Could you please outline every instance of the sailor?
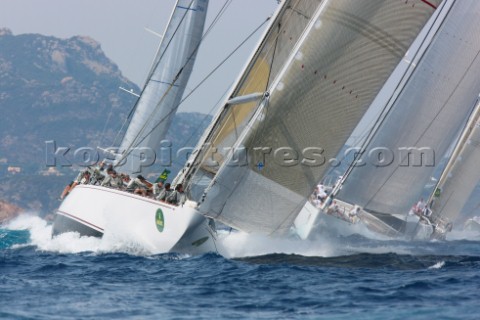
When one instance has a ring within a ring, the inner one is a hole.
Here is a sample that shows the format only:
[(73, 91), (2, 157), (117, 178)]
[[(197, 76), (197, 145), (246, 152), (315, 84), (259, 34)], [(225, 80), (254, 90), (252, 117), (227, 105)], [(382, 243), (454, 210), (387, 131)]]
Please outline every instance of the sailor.
[(336, 201), (337, 200), (333, 200), (330, 206), (328, 207), (327, 212), (328, 214), (333, 215), (337, 215), (339, 211), (339, 207)]
[(64, 199), (78, 184), (88, 184), (90, 181), (90, 173), (88, 168), (83, 171), (79, 172), (76, 178), (67, 185), (62, 192), (60, 199)]
[[(78, 181), (77, 180), (77, 184), (90, 184), (91, 174), (88, 168), (82, 173), (80, 181)], [(78, 176), (77, 179), (78, 180)]]
[(147, 186), (148, 182), (146, 180), (142, 175), (138, 175), (137, 178), (131, 180), (127, 186), (126, 190), (135, 194), (139, 194), (141, 195), (146, 196), (148, 187)]
[(153, 197), (155, 197), (155, 198), (159, 196), (160, 192), (164, 189), (164, 185), (163, 181), (159, 181), (159, 182), (154, 184), (153, 187)]
[(166, 202), (175, 205), (184, 205), (182, 204), (186, 201), (185, 196), (183, 189), (183, 185), (182, 184), (179, 184), (175, 187), (175, 191), (171, 193), (171, 195), (166, 198)]
[(162, 201), (166, 201), (167, 197), (169, 197), (173, 191), (172, 189), (171, 191), (171, 185), (170, 183), (166, 183), (164, 188), (161, 190), (159, 194), (156, 198), (158, 200)]
[(131, 180), (129, 175), (125, 174), (121, 174), (121, 176), (123, 183), (123, 188), (121, 189), (126, 189)]
[(91, 184), (96, 185), (100, 185), (103, 180), (105, 179), (105, 175), (98, 170), (99, 169), (94, 169), (92, 175)]
[(116, 171), (112, 169), (109, 173), (109, 175), (102, 181), (101, 186), (108, 187), (116, 188), (119, 189), (123, 188), (123, 182), (121, 178), (117, 173)]
[(320, 204), (320, 200), (318, 198), (319, 190), (318, 186), (316, 186), (313, 193), (312, 193), (311, 197), (311, 201), (314, 206), (318, 207)]
[(358, 205), (354, 205), (354, 206), (350, 212), (349, 213), (349, 219), (352, 223), (356, 223), (356, 222), (359, 218), (358, 216), (360, 212), (361, 209), (360, 208)]
[(423, 198), (421, 198), (417, 203), (415, 207), (415, 213), (418, 215), (423, 215), (425, 208), (426, 208), (426, 204)]
[(318, 190), (318, 194), (317, 196), (321, 203), (323, 203), (327, 197), (327, 192), (326, 194), (325, 187), (323, 185), (319, 184), (320, 185), (317, 185)]

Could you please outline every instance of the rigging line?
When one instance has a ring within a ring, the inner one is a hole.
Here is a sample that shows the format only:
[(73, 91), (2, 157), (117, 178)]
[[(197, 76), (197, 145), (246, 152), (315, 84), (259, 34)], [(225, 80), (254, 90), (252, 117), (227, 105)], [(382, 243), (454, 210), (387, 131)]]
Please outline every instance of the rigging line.
[[(214, 26), (219, 20), (221, 15), (225, 13), (226, 9), (231, 3), (232, 0), (228, 0), (221, 9), (205, 33), (201, 38), (198, 44), (192, 52), (188, 58), (186, 62), (180, 69), (172, 82), (160, 100), (155, 108), (151, 113), (152, 116), (158, 109), (171, 90), (175, 85), (182, 73), (187, 64), (192, 60), (192, 58), (196, 53), (203, 42)], [(136, 140), (143, 134), (147, 127), (153, 117), (149, 117), (147, 122), (145, 123), (141, 129), (133, 139), (130, 145), (125, 149), (123, 154), (119, 162), (129, 155), (134, 147)], [(160, 122), (155, 125), (152, 130), (147, 133), (137, 144), (135, 147), (139, 145), (147, 137), (152, 133), (154, 129), (172, 114), (170, 111)], [(172, 111), (178, 109), (178, 106), (174, 108), (173, 107)], [(157, 68), (160, 61), (158, 61), (155, 68)], [(177, 31), (180, 26), (181, 22), (177, 28)], [(170, 40), (171, 42), (173, 39), (173, 35)], [(167, 51), (165, 49), (164, 53)]]
[[(279, 22), (279, 29), (277, 34), (275, 37), (275, 43), (269, 50), (268, 48), (267, 54), (269, 54), (271, 49), (273, 50), (271, 63), (271, 67), (273, 67), (274, 60), (276, 51), (280, 37), (282, 33), (282, 28)], [(306, 15), (300, 13), (300, 11), (293, 6), (290, 6), (285, 9), (285, 11), (289, 10), (293, 11), (290, 15), (286, 20), (284, 24), (287, 25), (294, 13), (296, 13), (303, 17), (306, 17)], [(264, 116), (266, 117), (269, 112), (270, 107), (269, 96), (264, 107)], [(265, 91), (267, 91), (271, 84), (270, 79), (272, 71), (272, 68), (270, 68), (268, 77), (267, 82), (267, 86)], [(258, 136), (261, 130), (257, 130), (253, 137), (252, 136), (252, 141), (258, 142)], [(262, 128), (265, 128), (267, 122), (263, 121)], [(259, 102), (257, 109), (260, 104)], [(294, 49), (292, 48), (290, 52)]]
[[(113, 103), (111, 103), (111, 106), (106, 120), (101, 134), (98, 139), (97, 145), (99, 146), (102, 145), (102, 144), (105, 134), (107, 127), (108, 126), (112, 116), (114, 105), (113, 107)], [(118, 100), (119, 94), (120, 89), (118, 88), (117, 87), (117, 91), (114, 97), (115, 97), (116, 100)]]
[[(275, 43), (273, 47), (272, 57), (270, 63), (269, 73), (268, 75), (266, 87), (264, 91), (266, 91), (268, 87), (269, 87), (271, 83), (271, 79), (273, 66), (276, 56), (279, 40), (279, 39), (281, 32), (281, 25), (282, 24), (278, 23), (278, 29), (277, 34), (275, 38)], [(269, 48), (268, 52), (270, 50)]]
[[(163, 58), (171, 44), (182, 24), (190, 10), (186, 10), (172, 35), (168, 41), (167, 45), (165, 46), (165, 50), (162, 52), (160, 56), (156, 62), (152, 67), (147, 77), (147, 80), (140, 94), (142, 96), (143, 92), (150, 81), (151, 77), (152, 77), (155, 70), (163, 59)], [(188, 9), (190, 9), (193, 4), (195, 0), (191, 0), (189, 6), (188, 4)], [(178, 0), (177, 0), (176, 4), (176, 8), (178, 4)], [(172, 17), (173, 19), (173, 15), (172, 13)], [(169, 22), (170, 23), (171, 19)], [(167, 28), (168, 30), (168, 25)]]
[[(408, 81), (413, 75), (414, 71), (411, 72), (402, 88), (400, 86), (404, 79), (406, 79), (408, 72), (411, 68), (407, 68), (403, 74), (395, 89), (383, 108), (370, 129), (367, 138), (363, 142), (359, 152), (355, 153), (354, 158), (344, 175), (340, 185), (344, 184), (348, 177), (355, 167), (357, 160), (360, 160), (374, 136), (379, 131), (380, 127), (385, 121), (388, 115), (393, 110), (393, 105), (398, 99), (398, 98), (405, 88)], [(428, 36), (433, 29), (441, 14), (439, 14), (431, 25), (426, 35), (419, 46), (417, 51), (410, 61), (415, 61), (415, 58), (420, 54), (420, 50), (427, 40)], [(441, 27), (439, 26), (432, 37), (432, 39), (425, 50), (422, 52), (417, 65), (423, 60), (427, 51), (430, 47), (434, 37), (436, 37)], [(443, 24), (449, 12), (451, 11), (452, 7), (450, 7), (444, 17), (441, 23)], [(400, 91), (395, 98), (395, 91), (400, 90)], [(446, 1), (442, 2), (444, 8)], [(387, 108), (390, 103), (392, 103), (390, 107)]]
[[(477, 98), (468, 117), (465, 119), (465, 123), (462, 130), (459, 133), (458, 139), (451, 144), (455, 146), (443, 170), (428, 199), (427, 204), (434, 200), (436, 189), (442, 189), (447, 181), (444, 174), (447, 174), (453, 170), (457, 160), (460, 158), (464, 150), (466, 143), (471, 137), (474, 131), (474, 127), (478, 120), (478, 112), (476, 111), (479, 104), (479, 98)], [(435, 216), (439, 215), (439, 214), (448, 203), (449, 199), (447, 199), (442, 207), (438, 208), (437, 212), (433, 212), (432, 215)], [(461, 147), (459, 145), (463, 140), (464, 138), (465, 140)]]
[[(164, 50), (161, 54), (159, 58), (157, 60), (158, 53), (157, 51), (157, 56), (154, 58), (156, 61), (152, 67), (147, 77), (147, 81), (145, 83), (140, 93), (140, 97), (144, 92), (145, 91), (148, 84), (149, 84), (154, 72), (160, 63), (163, 59), (164, 56), (171, 44), (186, 17), (190, 10), (186, 10), (169, 40)], [(134, 105), (129, 115), (130, 117), (136, 109), (140, 100), (139, 98)], [(189, 5), (188, 8), (190, 8), (195, 0), (191, 0)], [(170, 24), (172, 17), (173, 19), (173, 13), (172, 16), (169, 22)], [(121, 139), (123, 139), (126, 133), (125, 131), (123, 138)], [(160, 44), (160, 45), (160, 47), (163, 40), (163, 38)], [(178, 4), (178, 0), (177, 0), (176, 4)], [(129, 119), (127, 116), (127, 120)], [(168, 25), (167, 28), (168, 30)]]
[[(267, 46), (269, 37), (273, 34), (275, 38), (275, 43), (278, 42), (281, 35), (281, 31), (286, 29), (281, 27), (289, 24), (288, 21), (292, 18), (293, 14), (292, 13), (287, 16), (286, 12), (292, 8), (292, 6), (286, 4), (288, 0), (283, 5), (283, 10), (284, 14), (278, 14), (275, 19), (278, 20), (278, 24), (280, 29), (276, 35), (274, 31), (275, 26), (272, 22), (272, 25), (267, 32), (258, 46), (252, 60), (254, 61), (259, 58), (265, 48), (268, 49), (262, 54), (265, 56), (269, 56), (271, 50), (276, 48), (273, 46)], [(203, 140), (202, 144), (205, 146), (216, 137), (215, 131), (216, 133), (222, 130), (217, 128), (218, 124), (222, 122), (222, 119), (225, 119), (225, 115), (227, 112), (227, 106), (226, 104), (210, 127), (211, 128), (210, 132)], [(251, 73), (253, 66), (251, 62), (246, 68), (242, 76), (233, 90), (231, 96), (235, 96), (240, 90), (248, 77), (252, 76), (253, 77), (255, 73)], [(195, 175), (199, 171), (198, 164), (204, 161), (208, 151), (202, 151), (206, 149), (200, 148), (193, 162), (191, 171), (194, 172), (188, 175)], [(282, 18), (285, 23), (281, 24)]]
[[(203, 145), (214, 139), (218, 130), (217, 125), (222, 122), (225, 117), (224, 113), (225, 113), (227, 109), (227, 105), (225, 105), (224, 108), (215, 120), (215, 123), (210, 127), (212, 128), (211, 132), (204, 140)], [(232, 96), (239, 92), (248, 77), (250, 76), (254, 77), (256, 73), (251, 73), (253, 66), (254, 65), (250, 64), (243, 73), (243, 75), (240, 79), (235, 87), (232, 92)], [(253, 60), (257, 59), (265, 48), (267, 47), (267, 41), (273, 31), (268, 31), (266, 35), (261, 42), (261, 44), (257, 47), (256, 52), (252, 59)], [(280, 20), (288, 14), (285, 13), (282, 18), (278, 18), (280, 30), (275, 37), (276, 43), (281, 35), (281, 31), (284, 30), (285, 31)], [(267, 57), (274, 46), (269, 46), (263, 55)], [(291, 14), (283, 21), (285, 22), (283, 25), (288, 25), (288, 21), (292, 18), (293, 14)], [(284, 12), (292, 9), (292, 6), (284, 4)], [(270, 30), (274, 29), (273, 23)], [(279, 14), (277, 17), (282, 15)], [(199, 155), (197, 158), (201, 157)], [(272, 63), (273, 66), (273, 60)]]
[[(202, 128), (203, 125), (214, 110), (215, 109), (219, 106), (222, 101), (230, 88), (230, 85), (221, 96), (218, 100), (204, 117), (203, 119), (197, 127), (195, 131), (181, 144), (182, 147), (186, 146), (191, 140), (191, 139), (195, 137)], [(175, 159), (174, 164), (181, 165), (183, 165), (183, 163), (179, 163), (177, 160), (179, 159)]]
[[(171, 44), (186, 17), (190, 10), (186, 10), (179, 22), (175, 30), (169, 40), (164, 50), (161, 54), (157, 60), (158, 52), (155, 58), (155, 62), (150, 71), (147, 77), (147, 80), (144, 85), (140, 93), (140, 97), (146, 89), (148, 85), (152, 79), (154, 73), (160, 63), (163, 59), (163, 58)], [(130, 112), (129, 116), (131, 116), (136, 109), (140, 100), (139, 98)], [(176, 79), (172, 83), (173, 86), (179, 75), (183, 69), (183, 66), (177, 75)], [(192, 6), (195, 0), (191, 0), (188, 9)], [(138, 138), (138, 134), (133, 140), (134, 141)], [(197, 51), (195, 49), (192, 54), (193, 54)], [(161, 101), (162, 101), (165, 96), (164, 94)], [(126, 133), (125, 131), (123, 139)], [(173, 13), (171, 18), (173, 18)], [(168, 92), (171, 87), (169, 87)], [(162, 40), (161, 44), (164, 41)], [(139, 131), (142, 132), (143, 130)], [(177, 3), (178, 5), (178, 0)], [(168, 25), (167, 28), (168, 30)], [(187, 61), (188, 62), (189, 58)], [(128, 116), (127, 119), (128, 121)]]
[[(278, 45), (278, 42), (280, 34), (281, 25), (279, 23), (279, 29), (276, 36), (275, 37), (275, 43), (273, 47), (273, 49), (271, 48), (267, 50), (266, 55), (267, 57), (270, 52), (271, 51), (269, 50), (273, 50), (272, 57), (270, 63), (270, 67), (268, 71), (267, 83), (264, 89), (264, 93), (268, 88), (270, 83), (270, 78), (272, 73), (272, 69), (275, 57), (276, 50)], [(232, 110), (232, 119), (235, 131), (236, 140), (237, 139), (239, 138), (238, 128), (234, 110), (235, 106), (231, 106)]]
[(147, 138), (159, 125), (165, 121), (168, 116), (177, 111), (181, 104), (186, 100), (207, 80), (228, 60), (230, 59), (232, 55), (238, 51), (240, 47), (242, 47), (261, 27), (270, 19), (268, 19), (263, 22), (243, 41), (223, 60), (202, 80), (192, 90), (189, 94), (182, 99), (178, 105), (173, 108), (167, 115), (156, 124), (154, 126), (136, 145), (137, 146)]
[[(466, 76), (468, 72), (472, 67), (472, 66), (475, 61), (479, 57), (480, 51), (477, 51), (477, 53), (475, 57), (470, 64), (470, 65), (462, 76), (462, 79), (459, 81), (447, 100), (442, 107), (437, 113), (430, 123), (425, 128), (423, 132), (415, 142), (416, 145), (420, 141), (422, 137), (423, 138), (425, 134), (431, 126), (432, 126), (436, 119), (444, 109), (449, 101), (460, 86), (460, 84), (462, 81)], [(370, 199), (367, 203), (367, 206), (380, 191), (390, 178), (397, 172), (398, 166), (396, 170), (395, 168), (390, 175), (389, 175), (385, 181)], [(405, 158), (403, 158), (401, 162), (402, 163)], [(408, 157), (408, 154), (405, 156)]]
[(122, 124), (120, 128), (117, 132), (117, 134), (110, 147), (112, 147), (116, 145), (117, 140), (122, 132), (124, 128), (128, 123), (131, 116), (136, 108), (136, 103), (138, 102), (139, 98), (137, 98), (129, 113)]
[[(244, 73), (246, 73), (249, 75), (242, 77), (243, 80), (241, 80), (238, 82), (243, 84), (245, 79), (250, 75), (254, 76), (254, 74), (249, 74), (248, 73), (250, 72), (252, 68), (250, 68)], [(264, 40), (260, 46), (260, 48), (257, 48), (257, 52), (256, 57), (260, 54), (261, 48), (266, 41)], [(234, 93), (239, 91), (239, 87), (241, 87), (241, 85), (237, 84), (236, 88), (233, 93), (232, 96), (236, 95)], [(271, 46), (265, 53), (265, 54), (263, 55), (268, 56), (270, 51), (272, 48)], [(277, 42), (280, 35), (280, 33), (281, 29), (276, 36), (276, 40)], [(288, 21), (288, 20), (289, 19), (285, 20)], [(289, 8), (285, 9), (286, 10)], [(269, 20), (268, 18), (267, 21)], [(272, 63), (273, 65), (273, 60)], [(271, 73), (271, 70), (270, 71)]]

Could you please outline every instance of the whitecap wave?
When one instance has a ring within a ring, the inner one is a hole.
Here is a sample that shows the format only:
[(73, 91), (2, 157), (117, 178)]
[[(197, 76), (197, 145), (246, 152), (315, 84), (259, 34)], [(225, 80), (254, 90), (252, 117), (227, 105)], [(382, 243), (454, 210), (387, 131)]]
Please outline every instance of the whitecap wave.
[(440, 269), (445, 265), (445, 261), (440, 261), (442, 262), (439, 262), (435, 264), (434, 265), (429, 267), (428, 269)]

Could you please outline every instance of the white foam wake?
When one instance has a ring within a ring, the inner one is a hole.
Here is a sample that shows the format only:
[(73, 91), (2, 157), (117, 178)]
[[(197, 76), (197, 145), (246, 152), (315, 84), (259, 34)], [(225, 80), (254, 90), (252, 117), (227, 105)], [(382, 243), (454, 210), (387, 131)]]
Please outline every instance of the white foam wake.
[[(220, 233), (216, 243), (218, 253), (227, 258), (237, 258), (258, 256), (278, 253), (285, 254), (292, 254), (313, 257), (330, 257), (350, 255), (362, 253), (380, 254), (391, 253), (411, 255), (419, 254), (434, 254), (439, 249), (434, 246), (430, 248), (428, 242), (423, 246), (421, 252), (416, 245), (409, 242), (393, 241), (365, 240), (359, 241), (355, 238), (346, 238), (339, 234), (317, 234), (314, 240), (302, 240), (294, 238), (278, 238), (248, 234), (241, 232), (224, 233)], [(125, 253), (133, 255), (147, 256), (154, 255), (149, 249), (131, 241), (128, 237), (111, 234), (106, 234), (102, 239), (91, 237), (80, 237), (78, 233), (67, 233), (51, 238), (52, 226), (35, 214), (24, 214), (9, 222), (6, 227), (13, 230), (29, 230), (31, 242), (27, 245), (36, 246), (38, 250), (44, 251), (73, 254), (82, 252), (103, 253)]]
[(283, 238), (274, 238), (266, 236), (252, 235), (241, 232), (234, 232), (228, 235), (220, 235), (217, 243), (218, 253), (227, 258), (237, 258), (258, 256), (277, 253), (288, 254), (294, 254), (306, 256), (332, 256), (338, 254), (338, 250), (330, 243), (326, 241), (309, 241), (297, 239)]
[(133, 255), (147, 255), (152, 254), (144, 249), (123, 239), (119, 239), (106, 236), (101, 239), (93, 237), (80, 237), (79, 233), (71, 232), (62, 234), (52, 238), (52, 227), (48, 222), (34, 214), (23, 214), (8, 223), (6, 227), (11, 230), (29, 230), (30, 234), (30, 245), (36, 246), (38, 250), (43, 251), (63, 253), (72, 253), (72, 254), (84, 252), (101, 253), (115, 252), (132, 254)]

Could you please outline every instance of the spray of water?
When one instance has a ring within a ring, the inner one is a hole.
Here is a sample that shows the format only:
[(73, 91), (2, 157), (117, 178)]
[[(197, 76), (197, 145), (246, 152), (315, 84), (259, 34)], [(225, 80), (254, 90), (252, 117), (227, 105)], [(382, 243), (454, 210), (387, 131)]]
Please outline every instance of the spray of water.
[(34, 245), (38, 250), (43, 251), (62, 253), (78, 253), (85, 252), (100, 253), (98, 254), (115, 252), (126, 253), (134, 255), (147, 255), (152, 254), (148, 250), (128, 241), (128, 239), (119, 239), (115, 237), (105, 237), (101, 239), (93, 237), (81, 237), (78, 233), (72, 232), (62, 234), (52, 238), (52, 227), (48, 222), (34, 214), (23, 214), (8, 223), (5, 228), (12, 230), (29, 230), (30, 234), (30, 243), (22, 245)]
[[(444, 246), (434, 242), (425, 242), (421, 244), (408, 241), (373, 239), (353, 233), (348, 236), (346, 230), (338, 230), (330, 227), (329, 232), (318, 232), (313, 240), (301, 240), (294, 237), (278, 238), (247, 234), (242, 232), (220, 233), (216, 242), (218, 253), (227, 258), (238, 258), (259, 256), (278, 253), (285, 254), (299, 255), (309, 257), (334, 257), (364, 253), (377, 254), (394, 253), (402, 255), (431, 254), (438, 254), (438, 248)], [(61, 253), (71, 253), (90, 252), (95, 254), (110, 253), (125, 253), (133, 255), (150, 256), (156, 254), (148, 248), (143, 247), (125, 236), (113, 233), (106, 233), (102, 239), (90, 237), (81, 237), (76, 233), (67, 233), (51, 238), (52, 227), (46, 221), (33, 214), (24, 214), (9, 222), (5, 227), (11, 230), (30, 230), (30, 243), (22, 245), (36, 246), (36, 250)], [(474, 240), (479, 240), (480, 234), (474, 233)], [(463, 240), (466, 233), (461, 233)], [(461, 235), (452, 235), (456, 238)]]

